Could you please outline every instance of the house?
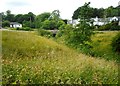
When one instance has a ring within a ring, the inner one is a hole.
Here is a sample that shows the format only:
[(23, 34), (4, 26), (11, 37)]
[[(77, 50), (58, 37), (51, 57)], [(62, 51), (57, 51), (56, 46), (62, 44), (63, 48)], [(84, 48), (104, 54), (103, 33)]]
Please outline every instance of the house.
[(111, 17), (105, 18), (101, 18), (95, 17), (97, 18), (91, 18), (92, 21), (93, 19), (93, 25), (97, 25), (101, 26), (109, 23), (113, 21), (116, 21), (120, 22), (120, 17)]
[(15, 28), (22, 28), (22, 24), (21, 24), (17, 22), (11, 22), (10, 25), (10, 27)]
[[(93, 25), (99, 25), (100, 26), (105, 25), (113, 21), (118, 21), (119, 22), (118, 25), (120, 25), (120, 17), (117, 17), (113, 16), (115, 17), (102, 18), (97, 18), (99, 17), (89, 19), (92, 21), (93, 21)], [(69, 20), (68, 19), (67, 24), (72, 24), (74, 26), (78, 24), (79, 24), (80, 19), (75, 19), (73, 20)], [(90, 25), (91, 25), (91, 24), (90, 23)]]

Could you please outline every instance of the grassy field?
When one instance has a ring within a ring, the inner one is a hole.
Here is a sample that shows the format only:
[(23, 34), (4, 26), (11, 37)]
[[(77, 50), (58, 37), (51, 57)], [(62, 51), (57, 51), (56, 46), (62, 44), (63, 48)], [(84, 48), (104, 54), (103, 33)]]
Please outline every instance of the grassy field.
[(76, 51), (65, 46), (57, 43), (51, 39), (47, 39), (43, 37), (39, 36), (32, 32), (28, 32), (2, 31), (2, 79), (2, 83), (5, 84), (11, 84), (9, 83), (16, 84), (20, 84), (18, 83), (25, 84), (31, 84), (29, 83), (36, 84), (117, 84), (118, 82), (118, 66), (116, 62), (112, 61), (107, 61), (103, 59), (96, 58), (90, 57), (87, 56), (76, 52)]
[(113, 52), (111, 44), (113, 39), (114, 36), (115, 38), (115, 35), (119, 32), (117, 31), (102, 31), (104, 32), (99, 32), (96, 34), (92, 36), (92, 42), (93, 48), (90, 50), (93, 52), (93, 56), (106, 59), (107, 60), (113, 60), (117, 62), (119, 62), (120, 61), (120, 57), (119, 59), (120, 55), (114, 52)]

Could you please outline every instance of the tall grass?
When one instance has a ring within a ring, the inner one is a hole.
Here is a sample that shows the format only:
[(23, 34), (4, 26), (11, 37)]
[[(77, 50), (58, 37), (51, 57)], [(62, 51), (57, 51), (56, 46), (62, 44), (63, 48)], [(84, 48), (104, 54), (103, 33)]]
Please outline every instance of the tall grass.
[(103, 59), (99, 59), (91, 57), (85, 56), (87, 55), (80, 54), (69, 48), (63, 45), (57, 43), (49, 39), (43, 38), (45, 37), (38, 36), (31, 32), (17, 32), (7, 31), (3, 31), (2, 34), (2, 48), (3, 46), (2, 53), (3, 57), (2, 58), (2, 83), (5, 84), (117, 84), (118, 82), (118, 64), (113, 61), (107, 61)]
[(93, 55), (97, 57), (106, 59), (107, 60), (113, 60), (117, 62), (119, 62), (120, 61), (120, 57), (119, 59), (120, 55), (116, 53), (111, 49), (113, 49), (111, 45), (113, 39), (116, 35), (118, 32), (116, 31), (106, 31), (104, 32), (99, 32), (94, 35), (93, 35), (92, 39), (92, 43), (93, 47), (91, 50)]

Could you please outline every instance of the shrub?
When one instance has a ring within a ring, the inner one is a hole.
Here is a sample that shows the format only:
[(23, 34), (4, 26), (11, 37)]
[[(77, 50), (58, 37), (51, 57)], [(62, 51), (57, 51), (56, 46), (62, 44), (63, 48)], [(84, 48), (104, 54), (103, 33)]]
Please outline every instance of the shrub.
[(42, 22), (42, 24), (41, 28), (44, 29), (48, 30), (52, 30), (57, 28), (57, 22), (56, 22), (53, 20), (44, 20), (46, 21)]
[(99, 30), (120, 30), (120, 25), (119, 27), (118, 22), (111, 22), (111, 23), (104, 25), (100, 27), (99, 26)]
[(31, 31), (33, 30), (29, 27), (23, 27), (21, 28), (17, 27), (16, 30), (22, 30), (27, 31)]
[(40, 29), (38, 29), (38, 33), (40, 36), (44, 36), (48, 38), (52, 37), (53, 33), (52, 35), (52, 32), (46, 30)]
[(114, 51), (119, 53), (120, 55), (120, 31), (113, 39), (111, 44)]
[(31, 28), (30, 27), (26, 27), (22, 29), (26, 31), (31, 31)]
[(3, 21), (2, 23), (2, 27), (9, 27), (10, 26), (10, 22), (8, 21)]
[(85, 22), (80, 23), (76, 28), (75, 26), (75, 28), (70, 25), (66, 25), (65, 28), (65, 29), (60, 30), (57, 35), (57, 37), (62, 37), (64, 40), (65, 44), (76, 49), (81, 49), (85, 47), (83, 46), (90, 46), (88, 42), (92, 41), (91, 40), (91, 38), (90, 38), (93, 32), (92, 33), (92, 29), (90, 25)]

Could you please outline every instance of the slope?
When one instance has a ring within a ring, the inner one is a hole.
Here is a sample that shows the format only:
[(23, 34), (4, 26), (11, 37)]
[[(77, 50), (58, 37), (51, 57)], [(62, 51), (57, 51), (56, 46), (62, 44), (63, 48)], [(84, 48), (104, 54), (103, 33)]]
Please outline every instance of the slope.
[(2, 31), (2, 79), (3, 79), (2, 83), (5, 84), (11, 84), (9, 83), (15, 84), (19, 84), (17, 83), (24, 84), (73, 84), (117, 84), (118, 82), (118, 68), (117, 63), (116, 63), (112, 61), (106, 61), (103, 59), (99, 59), (91, 57), (85, 56), (87, 55), (80, 54), (69, 48), (63, 45), (57, 43), (50, 39), (47, 39), (43, 37), (39, 36), (38, 37), (35, 33), (29, 32), (24, 32), (6, 31)]

